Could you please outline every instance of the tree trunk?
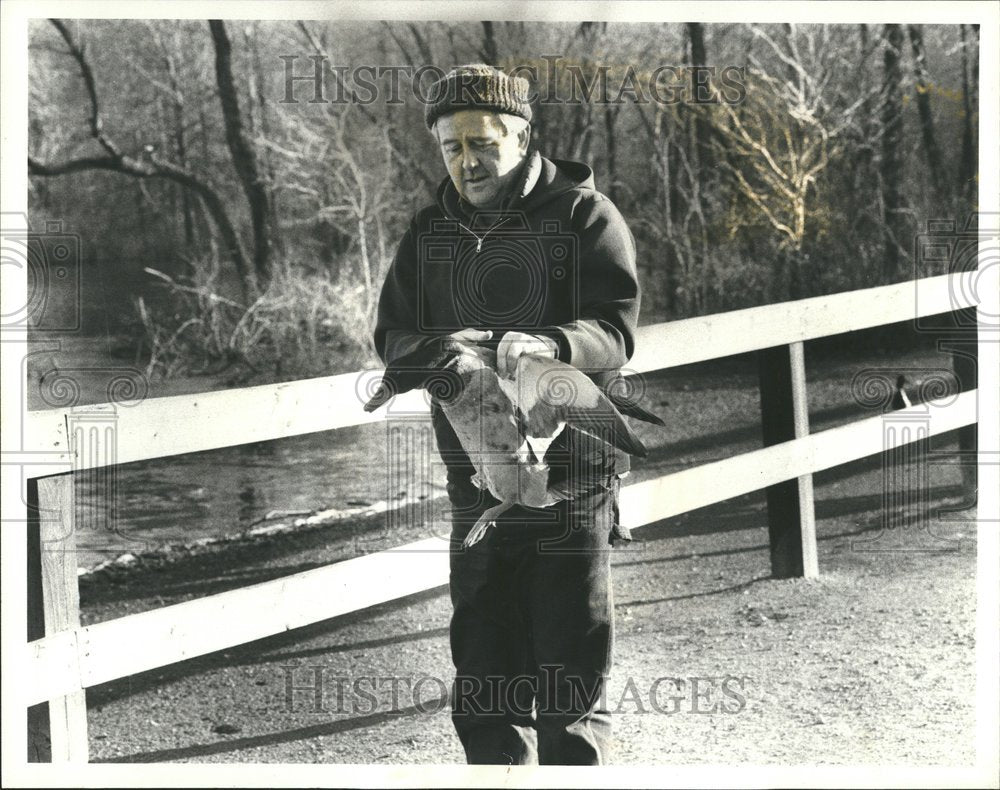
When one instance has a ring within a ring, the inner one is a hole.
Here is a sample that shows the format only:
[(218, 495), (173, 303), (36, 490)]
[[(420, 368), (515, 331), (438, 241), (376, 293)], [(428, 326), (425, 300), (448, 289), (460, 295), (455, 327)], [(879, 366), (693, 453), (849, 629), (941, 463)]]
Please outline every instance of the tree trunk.
[[(260, 54), (258, 25), (255, 21), (250, 39), (252, 60), (252, 71), (251, 90), (255, 95), (260, 117), (260, 134), (264, 140), (272, 140), (267, 97), (264, 87), (264, 73)], [(266, 148), (261, 151), (262, 164), (266, 174), (267, 190), (271, 207), (273, 249), (279, 254), (282, 249), (282, 240), (277, 219), (279, 211), (275, 189), (276, 175), (272, 154)]]
[(497, 67), (498, 57), (498, 52), (493, 23), (492, 22), (482, 21), (483, 35), (483, 46), (480, 54), (484, 63)]
[(254, 268), (258, 289), (265, 288), (270, 278), (272, 250), (271, 227), (271, 204), (267, 188), (261, 176), (256, 154), (252, 144), (245, 133), (232, 72), (231, 55), (231, 46), (224, 23), (220, 20), (210, 20), (209, 24), (215, 48), (215, 69), (226, 132), (227, 143), (249, 205), (254, 238)]
[(884, 30), (884, 65), (881, 119), (883, 128), (881, 173), (882, 185), (884, 248), (883, 274), (886, 281), (895, 281), (900, 275), (900, 257), (901, 245), (905, 242), (904, 203), (902, 192), (902, 163), (901, 150), (903, 142), (902, 95), (902, 80), (900, 57), (903, 44), (903, 35), (899, 24), (886, 24)]
[(874, 158), (874, 148), (873, 141), (876, 137), (873, 120), (872, 99), (869, 94), (869, 33), (867, 24), (859, 24), (859, 53), (856, 80), (863, 97), (858, 115), (862, 139), (859, 143), (859, 166), (854, 172), (854, 186), (857, 193), (867, 185), (872, 184), (875, 179), (871, 169)]
[(930, 85), (926, 64), (926, 56), (921, 27), (917, 25), (908, 25), (908, 32), (914, 59), (914, 71), (916, 82), (916, 99), (921, 125), (923, 143), (929, 167), (929, 172), (932, 185), (932, 192), (942, 198), (949, 192), (944, 172), (942, 155), (936, 139), (932, 110), (930, 102)]
[[(702, 241), (697, 257), (699, 287), (705, 295), (716, 286), (709, 272), (710, 258), (707, 252), (705, 220), (710, 209), (707, 197), (715, 160), (713, 153), (713, 128), (703, 115), (708, 108), (695, 105), (691, 106), (681, 103), (677, 108), (680, 117), (689, 116), (686, 123), (680, 125), (688, 137), (686, 146), (690, 163), (690, 175), (686, 170), (682, 173), (688, 182), (687, 198), (689, 203), (684, 212), (690, 217), (694, 217), (698, 224), (698, 234)], [(690, 47), (689, 57), (692, 67), (704, 67), (708, 61), (704, 37), (704, 26), (700, 23), (687, 23), (687, 30)], [(687, 257), (693, 265), (695, 258), (694, 247), (689, 247)], [(675, 194), (674, 204), (680, 209), (680, 196)], [(681, 177), (682, 169), (678, 166), (675, 170), (675, 178)], [(703, 296), (700, 303), (705, 304), (708, 296)], [(689, 232), (693, 233), (693, 226), (688, 224)]]
[[(577, 106), (572, 106), (560, 109), (564, 119), (568, 116), (572, 116), (572, 125), (562, 141), (554, 140), (545, 148), (552, 151), (547, 155), (554, 158), (562, 158), (579, 161), (586, 161), (586, 151), (589, 146), (589, 140), (592, 136), (593, 116), (593, 104), (587, 103)], [(569, 125), (565, 123), (559, 125), (564, 129)]]
[(617, 178), (617, 142), (615, 128), (616, 122), (620, 109), (620, 105), (607, 104), (604, 109), (605, 133), (607, 156), (607, 195), (616, 205), (618, 201)]
[(851, 288), (862, 288), (879, 279), (872, 270), (875, 262), (869, 251), (869, 245), (860, 241), (873, 238), (878, 232), (878, 217), (873, 216), (873, 208), (880, 204), (879, 180), (876, 153), (878, 134), (877, 104), (872, 94), (873, 80), (871, 56), (873, 49), (868, 24), (859, 24), (859, 43), (855, 81), (863, 98), (857, 114), (859, 130), (857, 142), (857, 166), (851, 169), (848, 175), (850, 180), (847, 186), (855, 198), (850, 208), (852, 236), (859, 256), (849, 268), (848, 273)]
[[(654, 145), (663, 147), (659, 163), (662, 183), (664, 207), (663, 218), (666, 226), (664, 234), (667, 243), (663, 247), (664, 279), (666, 320), (676, 319), (679, 308), (678, 301), (678, 288), (681, 282), (680, 260), (674, 235), (674, 219), (677, 214), (677, 205), (680, 199), (676, 183), (674, 165), (676, 156), (672, 153), (673, 146), (669, 136), (665, 135), (663, 140), (654, 139)], [(670, 123), (670, 114), (662, 114), (661, 123)]]
[[(977, 152), (974, 140), (974, 130), (973, 117), (977, 110), (976, 99), (973, 94), (974, 87), (969, 83), (976, 78), (978, 60), (975, 56), (978, 52), (973, 53), (974, 57), (970, 58), (968, 50), (969, 42), (965, 24), (959, 26), (962, 45), (961, 49), (963, 106), (962, 145), (958, 182), (960, 193), (967, 203), (970, 210), (977, 204)], [(973, 73), (970, 81), (970, 69)]]
[[(164, 64), (167, 71), (172, 97), (173, 124), (174, 128), (174, 146), (178, 164), (184, 169), (188, 168), (187, 142), (185, 131), (184, 104), (174, 58), (165, 52), (164, 57)], [(184, 238), (186, 247), (190, 250), (194, 245), (193, 212), (189, 192), (185, 189), (181, 189), (181, 208), (183, 215)]]
[[(696, 172), (712, 167), (711, 147), (710, 142), (711, 128), (698, 113), (695, 125), (696, 144), (692, 149), (695, 159), (693, 163)], [(706, 63), (706, 49), (704, 39), (704, 31), (702, 23), (688, 23), (687, 28), (690, 44), (690, 62), (693, 67), (704, 67)], [(682, 103), (679, 109), (686, 109)]]
[(422, 34), (418, 25), (411, 22), (408, 27), (416, 43), (420, 55), (423, 60), (423, 65), (433, 65), (435, 62), (434, 53), (428, 41)]

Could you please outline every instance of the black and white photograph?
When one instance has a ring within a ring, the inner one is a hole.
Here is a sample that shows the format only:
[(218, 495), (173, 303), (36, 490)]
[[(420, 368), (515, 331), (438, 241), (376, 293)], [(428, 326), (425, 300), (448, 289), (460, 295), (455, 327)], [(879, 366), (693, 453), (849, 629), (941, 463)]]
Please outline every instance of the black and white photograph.
[(997, 787), (1000, 783), (998, 562), (1000, 558), (1000, 191), (999, 6), (988, 2), (548, 2), (12, 2), (2, 5), (3, 785), (13, 787), (159, 786), (476, 787)]

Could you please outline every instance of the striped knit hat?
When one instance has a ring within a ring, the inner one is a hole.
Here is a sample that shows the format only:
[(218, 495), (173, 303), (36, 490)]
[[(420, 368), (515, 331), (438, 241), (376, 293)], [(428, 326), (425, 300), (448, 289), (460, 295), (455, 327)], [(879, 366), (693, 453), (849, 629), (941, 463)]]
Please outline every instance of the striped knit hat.
[(529, 99), (529, 82), (521, 77), (509, 77), (502, 71), (486, 64), (479, 63), (455, 67), (432, 86), (425, 111), (425, 123), (429, 130), (441, 116), (465, 109), (484, 109), (518, 116), (530, 122), (532, 115)]

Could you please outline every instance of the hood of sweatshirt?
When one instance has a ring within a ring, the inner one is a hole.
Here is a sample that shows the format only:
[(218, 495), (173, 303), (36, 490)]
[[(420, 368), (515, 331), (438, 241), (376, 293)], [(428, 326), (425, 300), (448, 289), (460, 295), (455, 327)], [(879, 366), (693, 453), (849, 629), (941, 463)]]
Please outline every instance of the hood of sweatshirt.
[[(526, 158), (516, 184), (499, 211), (519, 211), (530, 212), (568, 192), (579, 189), (595, 190), (593, 169), (583, 163), (567, 160), (551, 160), (542, 156), (537, 150), (533, 150)], [(436, 203), (445, 215), (451, 218), (468, 223), (475, 229), (479, 226), (487, 227), (495, 221), (498, 209), (478, 209), (460, 197), (450, 177), (445, 177), (436, 189)]]

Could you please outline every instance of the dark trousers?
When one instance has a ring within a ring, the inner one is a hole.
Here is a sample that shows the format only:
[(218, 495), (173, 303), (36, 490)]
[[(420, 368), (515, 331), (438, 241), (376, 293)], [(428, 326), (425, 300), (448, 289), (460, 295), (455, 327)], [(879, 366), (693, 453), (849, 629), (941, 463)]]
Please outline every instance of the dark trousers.
[(588, 495), (544, 509), (516, 507), (504, 514), (484, 540), (466, 550), (460, 544), (482, 510), (496, 500), (475, 490), (448, 485), (453, 502), (450, 589), (454, 610), (449, 634), (456, 676), (452, 689), (452, 719), (470, 764), (603, 764), (608, 761), (612, 725), (605, 698), (605, 681), (612, 662), (613, 614), (609, 540), (617, 518), (618, 478), (608, 488), (600, 487)]

